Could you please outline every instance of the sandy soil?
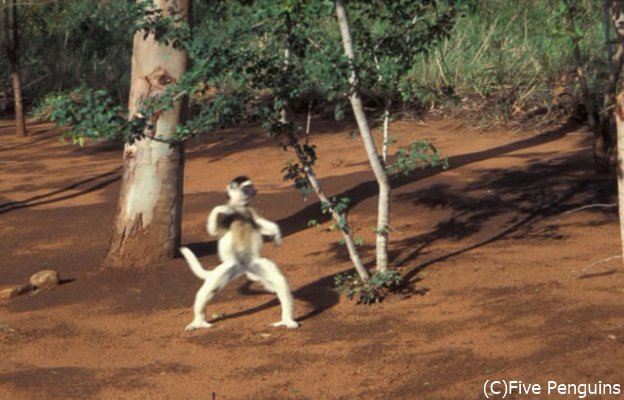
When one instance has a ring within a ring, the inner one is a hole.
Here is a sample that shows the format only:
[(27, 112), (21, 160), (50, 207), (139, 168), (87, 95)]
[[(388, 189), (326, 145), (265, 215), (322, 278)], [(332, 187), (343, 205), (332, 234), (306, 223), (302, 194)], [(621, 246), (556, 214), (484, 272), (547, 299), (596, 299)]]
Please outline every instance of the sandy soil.
[[(185, 183), (183, 242), (195, 251), (206, 266), (216, 265), (215, 244), (204, 231), (205, 218), (211, 207), (223, 201), (226, 181), (242, 173), (254, 177), (260, 192), (254, 204), (266, 216), (277, 221), (286, 235), (282, 248), (267, 245), (265, 253), (279, 264), (292, 286), (296, 300), (296, 316), (303, 326), (295, 332), (267, 327), (279, 317), (279, 307), (273, 296), (239, 279), (218, 294), (207, 313), (217, 319), (212, 329), (187, 333), (182, 330), (191, 319), (193, 297), (200, 284), (181, 259), (134, 270), (102, 270), (99, 266), (107, 249), (119, 188), (121, 153), (119, 146), (104, 143), (80, 148), (58, 141), (60, 131), (47, 124), (31, 124), (32, 138), (16, 140), (11, 122), (0, 120), (0, 285), (24, 284), (32, 273), (48, 267), (59, 271), (65, 283), (55, 288), (0, 303), (0, 400), (69, 399), (482, 399), (485, 380), (517, 380), (541, 386), (541, 396), (511, 395), (511, 399), (578, 398), (548, 391), (548, 383), (624, 385), (624, 278), (621, 259), (594, 263), (620, 254), (617, 214), (615, 207), (580, 207), (615, 203), (615, 178), (593, 175), (587, 131), (568, 125), (545, 132), (473, 132), (455, 120), (395, 123), (394, 129), (398, 144), (429, 137), (452, 164), (448, 171), (423, 171), (394, 181), (390, 259), (410, 282), (413, 293), (395, 296), (376, 306), (358, 306), (333, 291), (333, 276), (351, 268), (337, 232), (331, 232), (315, 198), (306, 201), (280, 177), (284, 162), (292, 158), (253, 125), (189, 143)], [(359, 140), (351, 138), (352, 126), (315, 121), (313, 140), (318, 146), (320, 178), (330, 194), (352, 198), (351, 222), (356, 236), (364, 239), (363, 256), (369, 266), (374, 260), (375, 185)], [(307, 227), (312, 218), (322, 222), (320, 227)], [(614, 399), (621, 396), (607, 395), (587, 398)]]

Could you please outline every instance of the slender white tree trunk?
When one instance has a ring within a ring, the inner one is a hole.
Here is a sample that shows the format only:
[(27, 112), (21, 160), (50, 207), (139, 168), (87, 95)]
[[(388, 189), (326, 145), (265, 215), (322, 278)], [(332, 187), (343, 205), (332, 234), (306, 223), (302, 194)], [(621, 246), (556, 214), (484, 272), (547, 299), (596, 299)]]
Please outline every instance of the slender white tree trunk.
[(390, 186), (386, 172), (380, 160), (368, 122), (365, 114), (359, 91), (359, 82), (357, 72), (355, 66), (355, 56), (353, 44), (347, 13), (343, 0), (335, 0), (335, 4), (337, 17), (342, 39), (344, 51), (351, 63), (350, 90), (349, 97), (363, 143), (372, 169), (379, 187), (378, 210), (378, 218), (376, 232), (376, 262), (377, 270), (382, 271), (388, 269), (388, 259), (387, 255), (388, 239)]
[[(146, 138), (131, 144), (126, 144), (124, 151), (124, 170), (118, 208), (110, 248), (105, 263), (114, 266), (132, 266), (147, 265), (156, 261), (173, 257), (180, 244), (184, 156), (183, 145), (173, 145)], [(129, 105), (129, 118), (134, 118), (145, 100), (162, 94), (168, 86), (178, 81), (187, 68), (187, 53), (159, 43), (150, 35), (144, 39), (144, 32), (137, 32), (134, 37)], [(162, 112), (153, 117), (153, 129), (146, 135), (165, 140), (171, 139), (181, 118), (182, 106), (178, 101), (171, 110)], [(182, 15), (188, 16), (189, 0), (154, 0), (155, 6), (165, 11), (175, 3)]]
[(385, 110), (383, 116), (383, 138), (382, 157), (383, 165), (386, 166), (387, 164), (387, 160), (389, 140), (389, 129), (390, 115), (389, 104)]
[[(391, 96), (389, 93), (385, 104), (383, 116), (383, 134), (382, 153), (381, 158), (385, 167), (387, 164), (387, 158), (388, 150), (390, 114), (391, 102)], [(383, 83), (383, 76), (381, 73), (381, 67), (378, 58), (374, 55), (374, 62), (378, 72), (378, 82)]]

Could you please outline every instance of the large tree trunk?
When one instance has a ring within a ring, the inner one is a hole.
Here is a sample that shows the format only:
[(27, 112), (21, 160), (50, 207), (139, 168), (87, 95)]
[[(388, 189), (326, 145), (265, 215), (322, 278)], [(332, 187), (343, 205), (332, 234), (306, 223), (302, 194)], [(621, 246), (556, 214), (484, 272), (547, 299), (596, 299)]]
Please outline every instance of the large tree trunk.
[[(616, 167), (618, 187), (618, 200), (622, 254), (624, 258), (624, 92), (621, 92), (614, 101), (615, 105), (616, 136), (617, 152), (617, 162)], [(610, 13), (614, 23), (619, 44), (618, 51), (624, 49), (624, 1), (620, 0), (611, 0), (610, 5)], [(620, 69), (621, 67), (621, 57), (620, 59)]]
[(19, 45), (20, 39), (18, 21), (17, 5), (16, 0), (2, 0), (3, 45), (12, 70), (12, 83), (14, 95), (14, 104), (16, 127), (16, 133), (18, 137), (23, 137), (27, 134), (25, 122), (21, 86), (21, 73), (19, 59)]
[[(603, 99), (602, 110), (598, 120), (593, 119), (594, 123), (592, 127), (593, 131), (593, 150), (596, 172), (601, 173), (605, 173), (609, 172), (610, 157), (614, 144), (611, 134), (612, 116), (611, 111), (616, 104), (617, 85), (621, 72), (624, 59), (624, 0), (608, 0), (604, 5), (615, 27), (616, 36), (619, 42), (616, 49), (615, 53), (611, 55), (611, 65)], [(588, 113), (592, 110), (591, 106), (587, 108)], [(591, 101), (591, 99), (586, 99), (586, 103)], [(607, 27), (607, 31), (606, 35), (609, 36)], [(591, 124), (592, 119), (588, 120)]]
[[(180, 122), (183, 106), (178, 102), (172, 108), (153, 117), (153, 127), (146, 135), (160, 139), (155, 141), (148, 137), (132, 144), (126, 144), (124, 151), (124, 170), (117, 215), (114, 223), (112, 240), (105, 264), (115, 266), (140, 266), (173, 257), (180, 244), (184, 156), (183, 145), (163, 143), (173, 137), (176, 125)], [(187, 69), (187, 53), (156, 42), (151, 34), (144, 40), (144, 32), (137, 32), (134, 38), (132, 61), (131, 86), (129, 101), (129, 118), (133, 118), (146, 98), (158, 96), (170, 85), (178, 81)], [(155, 0), (155, 6), (163, 10), (168, 10), (173, 0)], [(177, 0), (182, 15), (188, 16), (189, 0)]]
[(352, 107), (370, 164), (376, 179), (379, 187), (378, 210), (378, 218), (376, 232), (376, 262), (377, 270), (383, 271), (387, 269), (388, 265), (387, 249), (388, 245), (389, 211), (390, 185), (386, 172), (380, 160), (374, 141), (364, 110), (360, 95), (358, 75), (355, 66), (355, 56), (347, 12), (343, 0), (336, 0), (335, 3), (337, 17), (342, 39), (345, 54), (351, 62), (350, 91), (349, 97)]

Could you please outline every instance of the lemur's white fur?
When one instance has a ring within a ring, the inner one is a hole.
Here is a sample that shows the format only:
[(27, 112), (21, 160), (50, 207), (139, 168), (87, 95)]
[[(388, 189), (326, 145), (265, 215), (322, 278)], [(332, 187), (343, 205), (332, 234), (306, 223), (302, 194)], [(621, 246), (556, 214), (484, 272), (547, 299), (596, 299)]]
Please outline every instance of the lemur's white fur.
[(278, 225), (261, 217), (253, 208), (249, 207), (249, 200), (256, 193), (251, 180), (245, 177), (237, 177), (229, 184), (227, 189), (229, 200), (228, 204), (215, 207), (209, 215), (207, 222), (207, 230), (210, 235), (219, 236), (218, 253), (221, 264), (212, 270), (205, 270), (197, 258), (190, 249), (183, 247), (179, 249), (194, 274), (205, 282), (196, 294), (194, 306), (194, 320), (186, 326), (186, 332), (201, 328), (208, 328), (213, 326), (204, 319), (206, 306), (216, 292), (223, 288), (233, 279), (244, 274), (251, 280), (260, 282), (266, 290), (276, 294), (282, 306), (282, 319), (271, 326), (284, 326), (290, 329), (298, 328), (299, 324), (293, 319), (293, 298), (287, 281), (274, 262), (261, 256), (263, 241), (262, 235), (272, 237), (275, 245), (281, 245), (281, 233)]

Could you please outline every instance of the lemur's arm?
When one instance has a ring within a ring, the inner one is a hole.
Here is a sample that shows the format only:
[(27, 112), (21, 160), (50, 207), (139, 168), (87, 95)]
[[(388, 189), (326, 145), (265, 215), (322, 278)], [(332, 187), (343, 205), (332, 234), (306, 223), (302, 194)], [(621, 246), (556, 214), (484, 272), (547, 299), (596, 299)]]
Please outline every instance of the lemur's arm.
[(281, 231), (278, 225), (274, 222), (268, 220), (260, 216), (254, 208), (250, 208), (253, 218), (255, 222), (260, 228), (260, 235), (272, 237), (273, 241), (276, 246), (280, 246), (282, 242), (282, 238)]
[(206, 227), (209, 234), (213, 236), (220, 236), (223, 232), (223, 228), (219, 226), (219, 214), (231, 215), (234, 211), (229, 205), (221, 205), (212, 209), (208, 217)]

